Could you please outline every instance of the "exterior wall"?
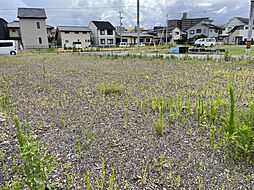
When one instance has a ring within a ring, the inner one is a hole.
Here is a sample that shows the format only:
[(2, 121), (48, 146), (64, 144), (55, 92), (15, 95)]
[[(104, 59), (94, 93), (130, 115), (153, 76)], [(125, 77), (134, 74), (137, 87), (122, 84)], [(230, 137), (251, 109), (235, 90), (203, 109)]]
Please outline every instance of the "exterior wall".
[(20, 29), (18, 28), (9, 28), (9, 32), (10, 38), (20, 38), (21, 37), (20, 33)]
[(181, 30), (178, 28), (174, 28), (176, 29), (172, 30), (172, 37), (170, 41), (172, 43), (176, 43), (174, 42), (181, 39)]
[[(105, 47), (111, 46), (115, 46), (116, 44), (116, 32), (117, 31), (113, 30), (113, 35), (107, 35), (107, 30), (105, 30), (105, 35), (101, 35), (99, 30), (97, 28), (93, 23), (94, 22), (90, 22), (89, 27), (92, 31), (92, 36), (91, 38), (93, 42), (93, 46), (98, 46), (102, 47), (107, 46)], [(113, 44), (109, 44), (108, 41), (110, 39), (114, 40), (113, 41)], [(105, 44), (101, 44), (101, 39), (105, 39)]]
[(237, 18), (233, 18), (229, 20), (229, 21), (225, 26), (225, 31), (224, 29), (222, 34), (228, 34), (235, 26), (239, 26), (244, 24), (239, 20)]
[(86, 32), (86, 34), (83, 34), (83, 32), (79, 32), (79, 34), (75, 34), (75, 32), (69, 32), (69, 34), (64, 33), (66, 32), (60, 31), (59, 32), (58, 38), (57, 40), (59, 44), (60, 44), (63, 49), (65, 43), (66, 44), (73, 44), (73, 42), (81, 42), (81, 44), (83, 48), (91, 46), (91, 32)]
[[(45, 49), (49, 47), (48, 44), (48, 38), (47, 33), (46, 20), (44, 19), (37, 19), (19, 18), (20, 22), (21, 36), (24, 49)], [(40, 22), (40, 29), (37, 29), (37, 22)], [(39, 43), (39, 38), (43, 39), (42, 40), (42, 44)]]

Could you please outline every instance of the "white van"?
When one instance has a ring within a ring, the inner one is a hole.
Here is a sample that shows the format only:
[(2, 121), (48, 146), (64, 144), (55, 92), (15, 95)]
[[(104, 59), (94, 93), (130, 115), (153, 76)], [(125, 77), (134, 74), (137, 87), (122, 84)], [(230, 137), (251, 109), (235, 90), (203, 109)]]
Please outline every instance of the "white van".
[(82, 49), (82, 45), (81, 42), (73, 42), (73, 47), (74, 47), (78, 49)]
[(194, 46), (199, 47), (212, 47), (216, 45), (216, 39), (214, 38), (202, 38), (197, 40), (196, 40), (194, 44)]
[(0, 40), (0, 54), (4, 54), (7, 55), (7, 54), (16, 55), (18, 50), (17, 49), (17, 45), (15, 41), (13, 40)]

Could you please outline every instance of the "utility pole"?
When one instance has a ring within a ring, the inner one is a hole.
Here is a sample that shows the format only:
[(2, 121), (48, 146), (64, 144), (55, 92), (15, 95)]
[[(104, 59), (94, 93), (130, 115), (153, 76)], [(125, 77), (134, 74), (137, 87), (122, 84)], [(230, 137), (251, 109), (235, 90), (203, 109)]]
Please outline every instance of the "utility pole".
[(166, 46), (168, 43), (168, 13), (166, 16)]
[(123, 12), (119, 11), (120, 21), (119, 29), (120, 37), (120, 44), (122, 41), (122, 30), (121, 32), (122, 28), (122, 22), (123, 16), (122, 18), (122, 13)]
[(137, 0), (137, 51), (141, 50), (140, 49), (140, 19), (139, 21), (140, 17), (139, 19), (140, 15), (140, 9), (139, 0)]
[(253, 13), (254, 9), (254, 0), (251, 0), (250, 11), (249, 25), (248, 30), (248, 37), (246, 47), (246, 53), (245, 57), (247, 58), (249, 56), (251, 48), (251, 42), (252, 36), (253, 26), (254, 12)]

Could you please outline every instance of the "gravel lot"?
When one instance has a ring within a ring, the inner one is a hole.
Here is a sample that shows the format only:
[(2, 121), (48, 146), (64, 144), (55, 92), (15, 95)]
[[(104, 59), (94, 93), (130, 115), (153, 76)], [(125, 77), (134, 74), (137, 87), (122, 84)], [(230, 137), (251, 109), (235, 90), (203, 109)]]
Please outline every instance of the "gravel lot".
[[(196, 108), (200, 97), (204, 105), (204, 112), (208, 115), (211, 102), (217, 100), (217, 95), (221, 94), (221, 101), (224, 107), (219, 114), (225, 114), (229, 106), (228, 86), (234, 86), (236, 103), (237, 108), (247, 106), (249, 102), (254, 100), (254, 64), (247, 61), (237, 62), (225, 62), (218, 60), (203, 60), (167, 59), (148, 57), (143, 58), (135, 57), (101, 56), (62, 54), (36, 54), (28, 56), (0, 56), (0, 98), (8, 93), (10, 100), (10, 108), (5, 116), (5, 111), (0, 105), (0, 152), (4, 153), (4, 158), (0, 162), (0, 187), (15, 178), (10, 170), (21, 161), (15, 155), (19, 152), (13, 116), (16, 115), (21, 123), (23, 133), (25, 133), (26, 121), (30, 123), (32, 136), (48, 148), (46, 152), (54, 155), (57, 168), (50, 176), (46, 183), (57, 183), (57, 189), (85, 189), (85, 174), (90, 171), (89, 179), (94, 189), (98, 189), (96, 181), (102, 177), (102, 158), (105, 163), (105, 177), (103, 190), (109, 188), (109, 178), (112, 174), (112, 167), (115, 171), (115, 189), (224, 189), (251, 189), (254, 185), (254, 165), (243, 161), (237, 161), (231, 156), (225, 157), (226, 148), (221, 146), (217, 141), (217, 135), (213, 144), (209, 144), (209, 133), (211, 126), (204, 115), (202, 126), (198, 127)], [(169, 109), (164, 110), (164, 119), (166, 124), (162, 137), (155, 132), (153, 120), (159, 117), (159, 110), (155, 105), (161, 99), (172, 105), (173, 111), (170, 126), (168, 121)], [(76, 143), (79, 139), (82, 153), (80, 157), (77, 152)], [(215, 134), (221, 125), (221, 123), (218, 119), (215, 123)], [(86, 138), (86, 131), (91, 132), (91, 138)], [(64, 168), (68, 162), (70, 166), (69, 171)], [(247, 175), (251, 175), (250, 183), (247, 183)], [(214, 143), (219, 145), (216, 152), (214, 149)], [(186, 112), (190, 100), (190, 113)], [(67, 179), (67, 174), (70, 178), (70, 183)], [(85, 144), (89, 142), (87, 150)]]

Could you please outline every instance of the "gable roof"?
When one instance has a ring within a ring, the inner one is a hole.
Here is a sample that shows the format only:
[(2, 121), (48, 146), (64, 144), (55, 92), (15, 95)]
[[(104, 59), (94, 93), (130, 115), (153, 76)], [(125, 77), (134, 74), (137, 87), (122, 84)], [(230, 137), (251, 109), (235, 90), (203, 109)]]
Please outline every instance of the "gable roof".
[(236, 18), (244, 24), (249, 24), (249, 19), (248, 18), (238, 17), (234, 17)]
[(45, 19), (47, 18), (46, 15), (45, 9), (39, 8), (18, 8), (18, 16), (16, 17), (21, 18), (36, 18)]
[(1, 21), (7, 24), (8, 23), (5, 19), (1, 18), (0, 17), (0, 21)]
[(115, 28), (110, 22), (106, 21), (91, 21), (93, 24), (94, 22), (94, 25), (100, 30), (104, 30), (102, 29), (109, 30), (115, 30)]
[(66, 31), (71, 32), (91, 32), (90, 28), (83, 26), (59, 26), (56, 28), (60, 31), (64, 31), (68, 32)]
[(8, 28), (20, 28), (20, 26), (19, 21), (15, 21), (8, 23)]

